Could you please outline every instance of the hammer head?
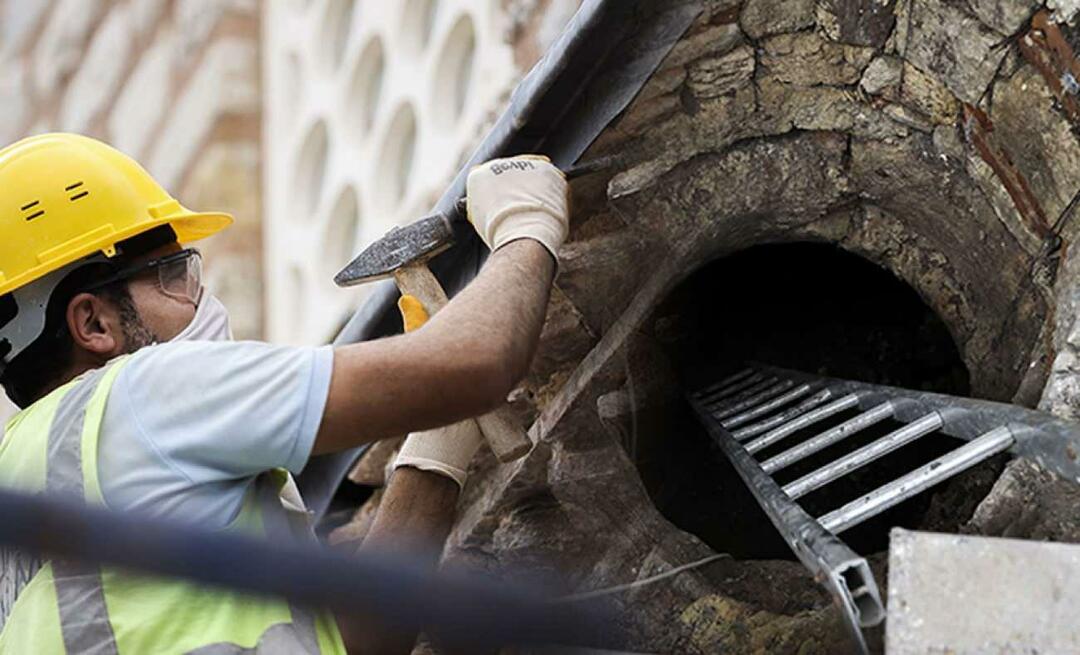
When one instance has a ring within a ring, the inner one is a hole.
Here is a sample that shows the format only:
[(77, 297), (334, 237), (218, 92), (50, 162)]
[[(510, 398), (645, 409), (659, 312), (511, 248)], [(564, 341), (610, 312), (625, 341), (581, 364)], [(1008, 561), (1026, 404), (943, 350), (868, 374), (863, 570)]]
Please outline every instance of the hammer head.
[(396, 227), (363, 251), (335, 277), (335, 284), (343, 287), (352, 286), (392, 276), (395, 271), (406, 266), (423, 264), (454, 244), (453, 231), (446, 217), (441, 214), (434, 214), (404, 227)]

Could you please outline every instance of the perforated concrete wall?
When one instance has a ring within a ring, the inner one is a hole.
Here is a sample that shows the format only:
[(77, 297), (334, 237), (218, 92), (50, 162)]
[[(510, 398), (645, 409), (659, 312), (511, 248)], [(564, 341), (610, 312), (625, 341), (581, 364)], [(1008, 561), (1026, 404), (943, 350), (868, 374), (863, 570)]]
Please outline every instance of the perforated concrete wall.
[(392, 226), (419, 218), (429, 209), (492, 120), (520, 75), (509, 40), (510, 18), (497, 0), (406, 0), (391, 2), (340, 0), (283, 0), (266, 3), (264, 27), (264, 182), (267, 280), (269, 292), (268, 335), (272, 340), (296, 343), (322, 343), (330, 339), (366, 294), (365, 288), (342, 291), (332, 284), (331, 277), (361, 249)]

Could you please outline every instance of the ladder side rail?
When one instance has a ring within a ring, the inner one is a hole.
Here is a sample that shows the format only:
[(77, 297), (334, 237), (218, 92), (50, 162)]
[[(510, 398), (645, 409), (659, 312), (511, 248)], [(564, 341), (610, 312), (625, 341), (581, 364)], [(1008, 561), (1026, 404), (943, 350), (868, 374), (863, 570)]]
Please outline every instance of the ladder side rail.
[(829, 591), (841, 609), (852, 638), (861, 652), (867, 652), (861, 628), (879, 624), (885, 618), (884, 609), (876, 583), (864, 558), (858, 555), (786, 495), (772, 478), (764, 472), (743, 446), (714, 420), (707, 409), (691, 395), (689, 402), (711, 437), (734, 467), (778, 531), (802, 563)]

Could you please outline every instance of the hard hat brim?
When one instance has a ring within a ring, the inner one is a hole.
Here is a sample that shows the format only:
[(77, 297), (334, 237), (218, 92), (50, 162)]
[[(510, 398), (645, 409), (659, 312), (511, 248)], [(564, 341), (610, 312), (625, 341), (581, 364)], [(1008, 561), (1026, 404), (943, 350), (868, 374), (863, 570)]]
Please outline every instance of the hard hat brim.
[(231, 215), (224, 213), (198, 213), (192, 212), (186, 215), (172, 218), (161, 223), (168, 224), (172, 226), (177, 235), (177, 240), (181, 243), (188, 244), (209, 237), (229, 227), (235, 221)]

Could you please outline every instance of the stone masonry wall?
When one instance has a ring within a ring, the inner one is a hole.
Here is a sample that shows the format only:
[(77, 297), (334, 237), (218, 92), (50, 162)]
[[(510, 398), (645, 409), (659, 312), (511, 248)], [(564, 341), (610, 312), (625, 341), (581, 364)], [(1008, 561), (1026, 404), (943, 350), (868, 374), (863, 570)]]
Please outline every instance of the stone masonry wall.
[[(675, 318), (657, 312), (666, 296), (690, 273), (712, 259), (762, 242), (831, 242), (889, 269), (913, 288), (947, 325), (971, 374), (973, 395), (1045, 407), (1075, 417), (1080, 395), (1080, 346), (1075, 309), (1080, 287), (1072, 244), (1080, 230), (1072, 205), (1080, 186), (1080, 116), (1077, 103), (1077, 30), (1027, 0), (706, 0), (704, 13), (623, 117), (596, 143), (587, 157), (618, 154), (621, 167), (575, 182), (575, 213), (534, 371), (513, 398), (530, 421), (537, 448), (522, 461), (498, 467), (488, 452), (475, 461), (446, 557), (505, 575), (560, 575), (576, 590), (600, 589), (649, 577), (712, 554), (711, 548), (661, 517), (642, 483), (629, 433), (659, 446), (680, 436), (678, 423), (652, 420), (677, 402), (678, 379), (662, 347)], [(848, 648), (836, 614), (799, 564), (792, 561), (721, 561), (611, 596), (628, 612), (619, 647), (646, 652), (834, 653)], [(983, 504), (974, 496), (954, 505), (951, 530), (1080, 541), (1076, 515), (1061, 512), (1068, 490), (1037, 472), (1011, 465)], [(377, 485), (393, 448), (374, 450), (355, 472), (356, 481)], [(379, 494), (334, 539), (346, 541), (362, 538)], [(870, 558), (880, 578), (884, 562)]]

